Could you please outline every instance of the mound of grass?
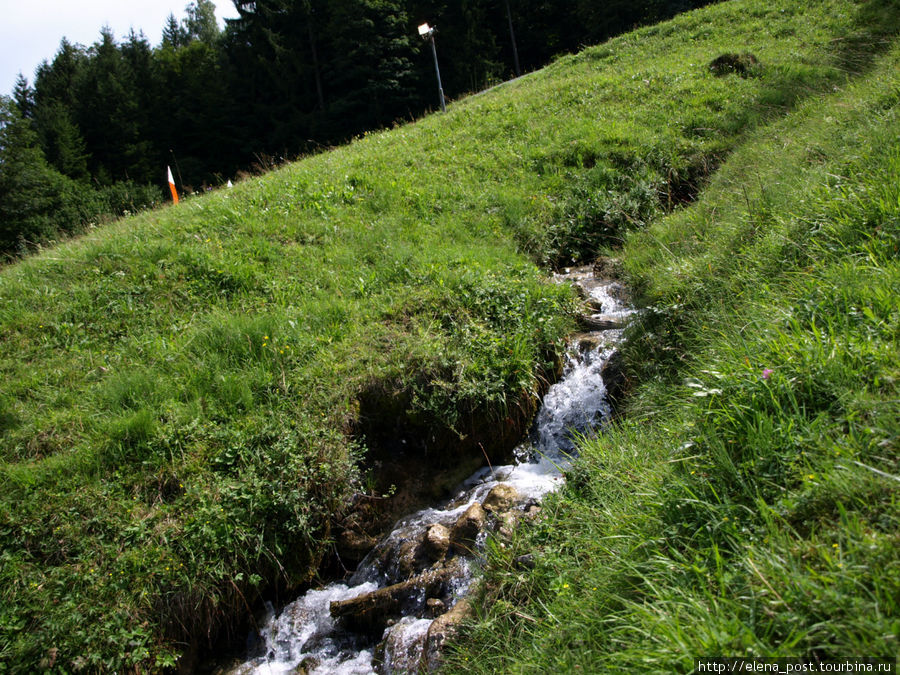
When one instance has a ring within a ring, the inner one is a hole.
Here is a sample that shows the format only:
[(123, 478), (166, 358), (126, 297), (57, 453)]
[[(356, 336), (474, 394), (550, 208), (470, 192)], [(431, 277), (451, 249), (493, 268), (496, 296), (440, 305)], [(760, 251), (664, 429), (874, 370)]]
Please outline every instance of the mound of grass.
[[(722, 656), (804, 657), (827, 659), (897, 657), (900, 628), (900, 461), (898, 457), (900, 345), (900, 48), (896, 42), (831, 95), (808, 99), (787, 117), (755, 132), (733, 153), (696, 204), (629, 236), (622, 254), (627, 274), (645, 309), (626, 346), (633, 395), (625, 418), (601, 437), (587, 442), (563, 492), (548, 501), (546, 517), (505, 548), (493, 545), (479, 613), (458, 645), (449, 670), (488, 672), (692, 672), (699, 658)], [(868, 10), (882, 9), (881, 28), (897, 27), (897, 8), (869, 3)], [(517, 567), (516, 558), (534, 552), (533, 573)]]
[[(454, 462), (474, 429), (523, 425), (573, 323), (574, 304), (568, 290), (545, 283), (540, 267), (581, 259), (691, 201), (714, 169), (745, 135), (792, 110), (810, 96), (845, 85), (856, 69), (870, 68), (880, 45), (869, 43), (893, 5), (825, 0), (801, 7), (792, 2), (726, 3), (610, 42), (451, 107), (448, 113), (363, 139), (226, 190), (121, 221), (0, 270), (0, 440), (0, 662), (13, 670), (106, 671), (166, 669), (248, 613), (262, 593), (309, 581), (332, 542), (332, 521), (365, 486), (359, 471), (371, 440), (360, 434), (374, 418), (409, 435), (436, 462)], [(663, 350), (643, 379), (673, 380), (687, 351), (681, 344), (648, 341), (646, 351)], [(708, 63), (733, 49), (754, 54), (759, 61), (748, 77), (710, 74)], [(672, 273), (671, 290), (644, 289), (665, 322), (682, 320), (668, 300), (692, 284)], [(630, 255), (632, 273), (643, 279), (637, 258)], [(678, 264), (700, 265), (682, 252)], [(725, 285), (730, 275), (705, 277)]]

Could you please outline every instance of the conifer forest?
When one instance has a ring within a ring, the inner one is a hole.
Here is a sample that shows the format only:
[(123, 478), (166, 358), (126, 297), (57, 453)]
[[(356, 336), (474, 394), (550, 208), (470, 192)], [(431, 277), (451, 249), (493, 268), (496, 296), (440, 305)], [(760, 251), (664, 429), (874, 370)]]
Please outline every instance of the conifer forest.
[(337, 145), (370, 130), (413, 119), (439, 104), (430, 44), (420, 38), (415, 27), (426, 21), (435, 25), (444, 93), (451, 99), (540, 67), (553, 58), (640, 25), (657, 21), (705, 3), (701, 0), (574, 0), (233, 0), (240, 16), (219, 27), (212, 0), (192, 0), (181, 19), (170, 14), (158, 45), (152, 45), (142, 31), (119, 37), (103, 26), (93, 45), (74, 44), (63, 38), (55, 55), (49, 55), (30, 79), (21, 73), (11, 96), (0, 96), (0, 255), (19, 255), (37, 245), (101, 221), (150, 206), (164, 199), (165, 167), (171, 165), (180, 191), (193, 192), (219, 185), (246, 172), (258, 172), (289, 159)]

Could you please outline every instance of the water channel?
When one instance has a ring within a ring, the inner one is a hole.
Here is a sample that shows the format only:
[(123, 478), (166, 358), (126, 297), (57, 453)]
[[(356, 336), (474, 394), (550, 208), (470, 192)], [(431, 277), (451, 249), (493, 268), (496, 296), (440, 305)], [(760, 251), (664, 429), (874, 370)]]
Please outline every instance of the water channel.
[(560, 486), (575, 451), (574, 437), (594, 434), (611, 414), (606, 385), (608, 365), (632, 310), (626, 306), (624, 290), (617, 282), (594, 278), (591, 268), (576, 268), (554, 276), (558, 283), (574, 283), (593, 310), (586, 324), (598, 329), (576, 335), (570, 343), (562, 376), (546, 393), (530, 434), (515, 451), (515, 461), (509, 465), (482, 468), (462, 484), (451, 500), (403, 517), (358, 566), (350, 578), (309, 591), (277, 612), (271, 609), (263, 622), (252, 655), (243, 663), (230, 671), (230, 675), (293, 673), (341, 675), (418, 672), (431, 667), (439, 657), (440, 627), (471, 586), (487, 531), (507, 531), (522, 519), (536, 516), (542, 497)]

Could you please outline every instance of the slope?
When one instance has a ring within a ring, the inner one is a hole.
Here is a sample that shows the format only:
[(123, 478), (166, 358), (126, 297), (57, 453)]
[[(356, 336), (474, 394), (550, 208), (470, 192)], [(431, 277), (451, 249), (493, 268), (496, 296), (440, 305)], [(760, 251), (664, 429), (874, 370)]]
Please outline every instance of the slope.
[[(0, 661), (16, 669), (152, 670), (170, 667), (239, 622), (263, 594), (309, 581), (334, 543), (333, 525), (355, 495), (370, 492), (379, 479), (367, 462), (392, 429), (431, 464), (462, 464), (466, 449), (498, 453), (527, 422), (539, 390), (552, 375), (562, 338), (571, 328), (574, 305), (567, 291), (545, 283), (539, 267), (582, 258), (690, 200), (713, 169), (749, 131), (783, 115), (807, 97), (844, 85), (875, 56), (869, 41), (893, 14), (892, 3), (827, 0), (802, 7), (784, 1), (762, 8), (743, 2), (725, 3), (561, 60), (544, 70), (452, 106), (449, 111), (296, 163), (257, 180), (104, 227), (0, 271), (1, 468), (0, 476)], [(739, 44), (760, 62), (742, 75), (710, 73), (708, 63)]]
[[(789, 115), (750, 134), (727, 160), (697, 203), (629, 236), (621, 253), (626, 275), (645, 309), (640, 322), (631, 329), (625, 354), (633, 391), (624, 419), (585, 445), (564, 491), (547, 505), (547, 517), (505, 548), (493, 545), (477, 616), (458, 646), (450, 672), (696, 672), (700, 660), (718, 657), (803, 657), (814, 661), (880, 658), (896, 663), (900, 622), (898, 374), (900, 370), (900, 44), (895, 40), (859, 43), (873, 58), (849, 82), (825, 96), (810, 98)], [(897, 26), (897, 6), (882, 5), (881, 26)], [(535, 568), (527, 573), (516, 559), (530, 553)]]

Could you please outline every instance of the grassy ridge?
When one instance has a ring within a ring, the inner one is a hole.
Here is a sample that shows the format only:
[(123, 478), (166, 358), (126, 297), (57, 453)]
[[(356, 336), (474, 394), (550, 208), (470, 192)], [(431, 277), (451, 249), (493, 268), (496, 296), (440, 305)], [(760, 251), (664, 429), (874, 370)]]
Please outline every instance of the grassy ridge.
[[(493, 548), (481, 612), (458, 647), (449, 671), (504, 672), (692, 672), (697, 658), (715, 656), (897, 657), (900, 628), (900, 491), (900, 403), (898, 397), (900, 318), (900, 46), (873, 37), (862, 49), (852, 81), (824, 98), (811, 98), (785, 119), (756, 132), (731, 155), (698, 203), (629, 236), (622, 254), (627, 275), (646, 310), (626, 349), (634, 391), (627, 419), (585, 446), (563, 492), (547, 504), (548, 517), (506, 548)], [(898, 7), (884, 4), (880, 28), (896, 31)], [(527, 574), (515, 563), (517, 556), (534, 551), (536, 568)]]
[[(42, 663), (58, 670), (156, 668), (172, 665), (191, 639), (214, 634), (277, 580), (290, 586), (310, 577), (330, 543), (329, 523), (351, 494), (365, 489), (357, 468), (366, 448), (354, 431), (382, 410), (359, 407), (372, 392), (411, 429), (466, 432), (473, 417), (503, 422), (522, 416), (571, 323), (572, 303), (567, 291), (545, 284), (536, 265), (574, 260), (679, 206), (748, 131), (782, 115), (813, 94), (846, 84), (862, 36), (883, 21), (876, 13), (890, 4), (833, 1), (803, 7), (781, 1), (762, 8), (739, 2), (724, 4), (563, 59), (548, 69), (452, 106), (448, 114), (375, 135), (219, 193), (122, 221), (0, 271), (0, 435), (0, 662), (22, 670)], [(737, 46), (754, 52), (761, 65), (747, 76), (713, 77), (707, 63)]]

